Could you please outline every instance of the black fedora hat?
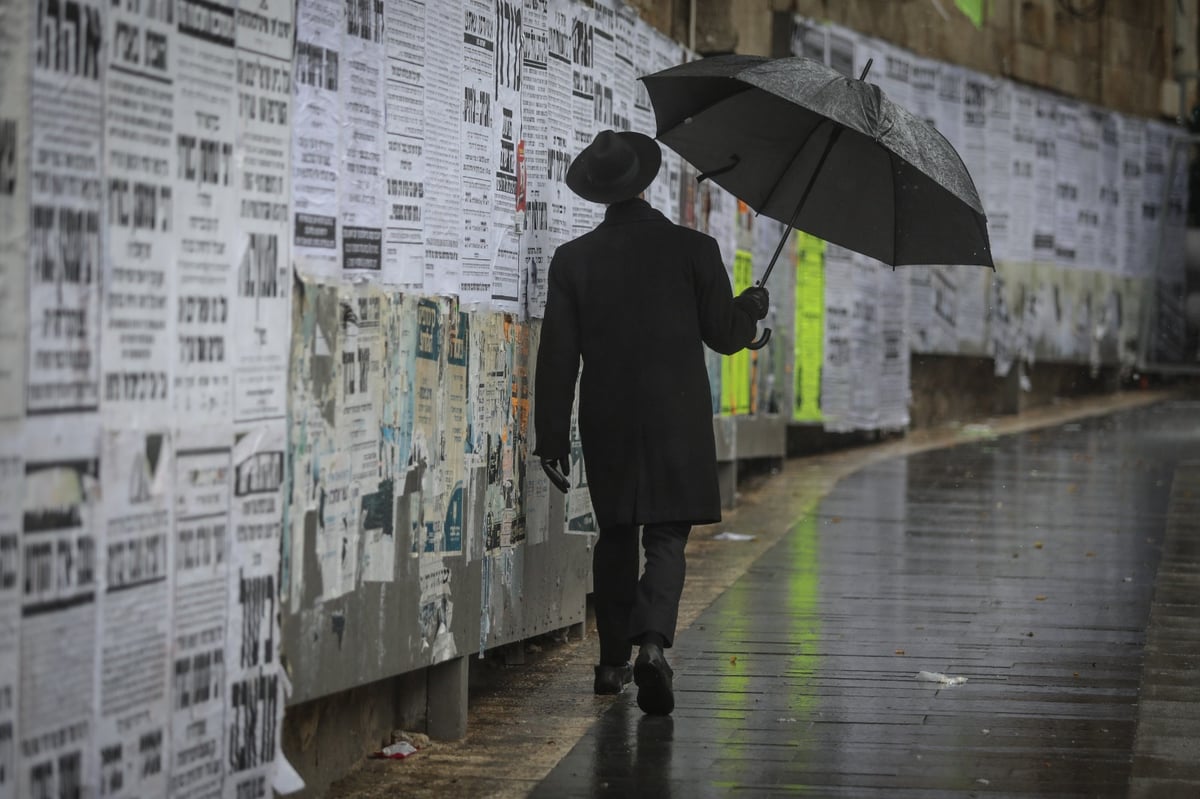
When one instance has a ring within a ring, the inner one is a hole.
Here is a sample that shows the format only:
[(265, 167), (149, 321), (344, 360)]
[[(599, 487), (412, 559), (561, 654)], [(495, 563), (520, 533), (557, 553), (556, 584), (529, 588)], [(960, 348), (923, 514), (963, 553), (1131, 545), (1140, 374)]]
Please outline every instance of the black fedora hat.
[(598, 203), (615, 203), (638, 195), (652, 182), (660, 167), (662, 155), (658, 144), (651, 138), (641, 133), (606, 130), (598, 133), (593, 142), (581, 151), (572, 162), (566, 174), (566, 183), (571, 190), (584, 199)]

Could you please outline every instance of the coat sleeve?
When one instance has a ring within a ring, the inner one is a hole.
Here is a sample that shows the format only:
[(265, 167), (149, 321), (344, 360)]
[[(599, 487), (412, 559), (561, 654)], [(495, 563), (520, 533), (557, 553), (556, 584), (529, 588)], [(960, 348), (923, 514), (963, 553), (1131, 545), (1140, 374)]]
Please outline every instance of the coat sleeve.
[(708, 236), (699, 251), (699, 262), (696, 266), (696, 284), (698, 311), (703, 342), (712, 349), (722, 354), (731, 355), (746, 347), (756, 336), (756, 320), (747, 306), (740, 299), (734, 298), (716, 240)]
[(547, 457), (567, 456), (570, 446), (570, 423), (580, 356), (578, 311), (575, 297), (565, 279), (565, 265), (557, 252), (548, 270), (548, 292), (536, 363), (534, 410), (536, 441), (534, 454)]

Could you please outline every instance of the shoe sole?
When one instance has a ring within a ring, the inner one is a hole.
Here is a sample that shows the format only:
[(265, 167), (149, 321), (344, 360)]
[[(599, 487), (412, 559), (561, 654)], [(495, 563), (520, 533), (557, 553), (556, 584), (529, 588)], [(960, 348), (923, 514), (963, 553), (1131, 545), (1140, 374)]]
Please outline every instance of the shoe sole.
[(674, 699), (670, 679), (661, 670), (651, 663), (635, 663), (634, 670), (634, 681), (638, 687), (637, 703), (644, 712), (651, 715), (667, 715), (671, 713), (674, 707)]

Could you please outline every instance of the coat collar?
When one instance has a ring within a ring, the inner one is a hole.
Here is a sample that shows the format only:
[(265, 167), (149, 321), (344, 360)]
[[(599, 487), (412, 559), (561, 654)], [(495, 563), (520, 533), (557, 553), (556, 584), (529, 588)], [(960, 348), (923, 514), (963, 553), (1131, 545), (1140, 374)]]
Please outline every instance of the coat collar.
[(641, 198), (636, 197), (609, 205), (602, 224), (608, 225), (651, 220), (665, 220), (666, 217)]

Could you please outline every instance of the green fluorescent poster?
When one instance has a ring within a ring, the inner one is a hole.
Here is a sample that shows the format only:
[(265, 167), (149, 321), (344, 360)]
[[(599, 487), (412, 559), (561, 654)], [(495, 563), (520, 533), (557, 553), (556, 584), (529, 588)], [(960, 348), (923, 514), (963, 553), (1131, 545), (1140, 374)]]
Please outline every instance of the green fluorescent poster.
[(793, 420), (799, 422), (815, 422), (821, 420), (820, 397), (821, 367), (823, 362), (824, 317), (825, 298), (824, 293), (824, 263), (825, 241), (797, 230), (797, 264), (795, 305), (794, 392)]
[[(721, 384), (721, 415), (746, 414), (750, 412), (750, 350), (743, 349), (736, 354), (722, 357)], [(735, 296), (751, 286), (753, 282), (752, 265), (752, 253), (748, 250), (740, 249), (735, 252), (733, 275), (733, 289)]]

